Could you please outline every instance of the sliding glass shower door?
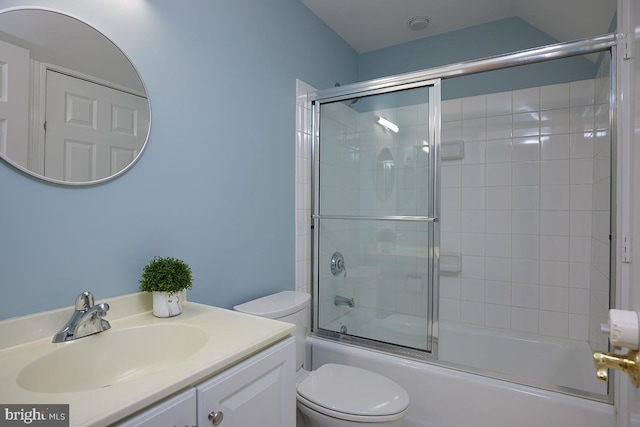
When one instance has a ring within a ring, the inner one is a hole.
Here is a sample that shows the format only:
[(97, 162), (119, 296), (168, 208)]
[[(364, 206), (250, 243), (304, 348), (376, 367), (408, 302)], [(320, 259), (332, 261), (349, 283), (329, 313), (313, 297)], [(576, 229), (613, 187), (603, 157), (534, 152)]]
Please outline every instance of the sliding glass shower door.
[(315, 330), (319, 334), (398, 352), (414, 352), (420, 356), (435, 352), (437, 339), (436, 316), (437, 263), (439, 259), (437, 169), (439, 153), (439, 80), (377, 90), (366, 88), (357, 92), (314, 102), (315, 153), (314, 174), (314, 232), (316, 305), (314, 314)]

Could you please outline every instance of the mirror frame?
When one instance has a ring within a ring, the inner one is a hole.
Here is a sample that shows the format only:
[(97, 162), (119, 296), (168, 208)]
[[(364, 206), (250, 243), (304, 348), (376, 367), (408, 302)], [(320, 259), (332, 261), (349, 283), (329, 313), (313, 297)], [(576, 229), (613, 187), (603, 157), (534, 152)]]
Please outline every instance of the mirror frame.
[[(2, 154), (0, 154), (0, 159), (21, 172), (42, 181), (63, 186), (76, 187), (82, 187), (98, 185), (115, 179), (121, 176), (131, 169), (138, 161), (144, 152), (148, 144), (151, 132), (152, 122), (152, 109), (150, 97), (145, 83), (138, 69), (125, 52), (112, 40), (96, 27), (85, 20), (66, 12), (52, 8), (37, 6), (14, 6), (0, 9), (0, 15), (10, 12), (17, 11), (27, 11), (31, 10), (45, 12), (55, 13), (68, 18), (75, 20), (91, 29), (101, 36), (122, 54), (136, 74), (144, 91), (147, 102), (149, 114), (149, 118), (145, 140), (138, 153), (128, 165), (117, 172), (106, 177), (89, 181), (66, 181), (45, 176), (29, 169), (19, 164)], [(31, 117), (33, 114), (32, 94), (30, 92), (29, 97), (29, 115), (28, 126), (30, 130), (29, 134), (32, 138), (36, 137), (30, 133), (34, 129)], [(61, 70), (65, 68), (55, 65), (42, 63), (45, 71), (51, 69), (52, 71)], [(31, 75), (32, 71), (30, 69), (30, 76), (29, 80), (32, 81)], [(79, 71), (76, 76), (83, 75)], [(102, 79), (94, 77), (94, 81)], [(28, 138), (26, 143), (31, 144)]]

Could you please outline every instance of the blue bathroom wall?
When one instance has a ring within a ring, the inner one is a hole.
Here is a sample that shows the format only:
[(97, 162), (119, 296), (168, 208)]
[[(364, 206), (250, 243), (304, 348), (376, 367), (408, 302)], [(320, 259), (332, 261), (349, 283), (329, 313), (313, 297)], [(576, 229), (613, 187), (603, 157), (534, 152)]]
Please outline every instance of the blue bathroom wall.
[(190, 300), (225, 307), (271, 292), (294, 288), (294, 249), (295, 81), (297, 77), (316, 87), (331, 87), (336, 82), (356, 82), (358, 54), (297, 0), (190, 0), (186, 2), (171, 0), (0, 0), (0, 9), (35, 5), (66, 12), (95, 26), (120, 46), (136, 65), (147, 87), (152, 106), (152, 128), (147, 150), (132, 169), (112, 182), (85, 188), (72, 188), (48, 184), (24, 175), (0, 160), (0, 281), (4, 296), (0, 300), (0, 319), (71, 305), (80, 291), (90, 290), (100, 299), (136, 291), (143, 266), (155, 255), (179, 257), (192, 265), (195, 286), (189, 295)]
[[(366, 80), (441, 66), (517, 51), (559, 42), (520, 18), (512, 17), (480, 25), (366, 53), (360, 55), (359, 66), (359, 80)], [(597, 68), (595, 64), (584, 57), (575, 57), (560, 60), (444, 80), (442, 86), (442, 98), (447, 99), (478, 95), (591, 78), (595, 77)]]
[[(71, 305), (79, 292), (90, 289), (100, 299), (136, 291), (142, 267), (155, 255), (180, 257), (190, 264), (194, 274), (194, 288), (189, 295), (190, 300), (225, 307), (265, 294), (294, 287), (294, 202), (295, 80), (299, 78), (317, 88), (321, 88), (442, 65), (550, 43), (556, 41), (518, 18), (512, 18), (359, 55), (297, 0), (191, 0), (187, 2), (159, 0), (0, 0), (0, 9), (24, 6), (39, 6), (68, 13), (98, 28), (124, 50), (142, 74), (152, 103), (152, 128), (147, 150), (132, 169), (114, 181), (86, 188), (62, 187), (35, 180), (0, 161), (0, 284), (7, 297), (0, 299), (0, 319)], [(443, 85), (443, 98), (515, 89), (512, 69), (493, 76), (486, 74), (448, 80)], [(559, 67), (527, 71), (523, 81), (533, 84), (550, 84), (549, 76), (559, 71), (562, 76), (593, 78), (594, 66), (588, 61), (578, 58)]]

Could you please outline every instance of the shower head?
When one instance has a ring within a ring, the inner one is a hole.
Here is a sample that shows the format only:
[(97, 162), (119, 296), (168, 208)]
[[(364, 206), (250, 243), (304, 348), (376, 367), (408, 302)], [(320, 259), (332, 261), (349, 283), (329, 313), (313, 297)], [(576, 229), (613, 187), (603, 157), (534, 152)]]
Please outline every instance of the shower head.
[[(348, 100), (343, 101), (349, 106), (357, 104), (360, 100), (359, 96), (358, 98), (355, 98)], [(334, 86), (335, 87), (339, 87), (342, 85), (338, 82), (336, 82)]]

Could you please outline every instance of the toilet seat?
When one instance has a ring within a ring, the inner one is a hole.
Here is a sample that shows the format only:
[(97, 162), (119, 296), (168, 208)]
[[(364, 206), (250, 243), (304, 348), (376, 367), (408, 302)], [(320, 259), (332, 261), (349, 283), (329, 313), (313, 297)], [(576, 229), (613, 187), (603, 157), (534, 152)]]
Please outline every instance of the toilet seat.
[(334, 364), (325, 364), (314, 371), (297, 385), (297, 398), (300, 403), (316, 411), (325, 415), (349, 421), (366, 422), (381, 422), (394, 420), (402, 417), (408, 408), (409, 402), (409, 397), (405, 390), (392, 380), (373, 372), (350, 366)]

